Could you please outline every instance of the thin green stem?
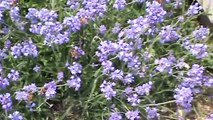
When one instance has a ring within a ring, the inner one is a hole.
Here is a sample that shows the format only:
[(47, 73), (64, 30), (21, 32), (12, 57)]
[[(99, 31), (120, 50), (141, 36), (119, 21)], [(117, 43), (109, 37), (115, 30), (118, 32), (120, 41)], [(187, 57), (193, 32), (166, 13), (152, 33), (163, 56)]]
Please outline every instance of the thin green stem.
[(5, 109), (5, 116), (4, 120), (8, 120), (8, 113)]
[[(99, 68), (99, 70), (97, 71), (97, 73), (95, 73), (95, 75), (94, 75), (97, 78), (94, 80), (93, 85), (90, 93), (90, 92), (88, 100), (86, 101), (84, 108), (83, 108), (83, 114), (85, 114), (86, 109), (87, 111), (88, 105), (91, 100), (92, 97), (93, 95), (97, 86), (97, 82), (98, 82), (98, 80), (101, 76), (103, 76), (103, 74), (99, 75), (99, 76), (97, 76), (99, 72), (100, 73), (101, 72), (101, 68)], [(97, 76), (97, 77), (96, 76)]]
[(170, 101), (160, 103), (152, 104), (148, 104), (141, 106), (138, 107), (144, 108), (144, 107), (157, 106), (168, 104), (173, 103), (177, 100), (172, 100)]

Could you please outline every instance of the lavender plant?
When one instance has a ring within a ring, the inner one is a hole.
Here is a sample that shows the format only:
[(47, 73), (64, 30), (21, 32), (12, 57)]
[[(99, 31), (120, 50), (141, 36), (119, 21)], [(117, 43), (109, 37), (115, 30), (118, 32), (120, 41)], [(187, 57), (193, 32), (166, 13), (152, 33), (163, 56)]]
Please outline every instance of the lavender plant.
[[(156, 0), (47, 0), (40, 1), (26, 0), (0, 0), (0, 22), (1, 26), (0, 63), (0, 92), (1, 114), (0, 119), (11, 120), (41, 120), (45, 119), (56, 120), (84, 119), (107, 120), (144, 120), (186, 119), (188, 114), (196, 112), (196, 103), (198, 96), (210, 97), (206, 94), (206, 89), (211, 89), (213, 85), (212, 66), (212, 56), (211, 45), (207, 43), (211, 35), (210, 30), (206, 27), (196, 23), (197, 16), (204, 13), (201, 6), (197, 3), (187, 6), (187, 2), (182, 0), (164, 0), (164, 2), (160, 2)], [(209, 120), (212, 118), (212, 113), (202, 114)]]

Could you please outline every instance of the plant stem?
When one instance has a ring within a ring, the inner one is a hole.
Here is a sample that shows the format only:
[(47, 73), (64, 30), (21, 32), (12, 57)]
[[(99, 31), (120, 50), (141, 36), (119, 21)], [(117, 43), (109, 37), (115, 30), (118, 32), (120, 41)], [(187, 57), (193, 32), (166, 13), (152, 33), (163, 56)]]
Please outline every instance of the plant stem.
[(5, 118), (3, 119), (8, 120), (7, 117), (8, 119), (8, 114), (6, 110), (5, 111)]
[(171, 103), (173, 103), (177, 100), (173, 100), (165, 102), (162, 103), (150, 104), (145, 105), (141, 106), (142, 108), (152, 106), (157, 106)]
[(93, 95), (95, 91), (95, 89), (97, 85), (98, 80), (102, 75), (102, 74), (96, 77), (97, 74), (99, 73), (100, 73), (101, 69), (102, 68), (99, 68), (98, 73), (96, 73), (95, 74), (96, 79), (94, 80), (92, 89), (89, 95), (89, 97), (85, 104), (84, 108), (83, 109), (83, 114), (85, 114), (85, 112), (88, 107), (89, 102), (90, 102)]

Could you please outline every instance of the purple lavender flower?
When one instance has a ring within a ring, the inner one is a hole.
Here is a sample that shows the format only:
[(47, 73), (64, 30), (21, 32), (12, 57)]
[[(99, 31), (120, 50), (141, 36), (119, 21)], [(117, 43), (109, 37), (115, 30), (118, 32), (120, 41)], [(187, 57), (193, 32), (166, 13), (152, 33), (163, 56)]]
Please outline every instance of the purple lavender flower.
[(40, 71), (40, 66), (36, 65), (37, 66), (33, 67), (33, 71), (38, 72)]
[(202, 80), (203, 78), (203, 85), (208, 87), (212, 87), (213, 85), (213, 77), (211, 76), (203, 76)]
[(197, 3), (194, 4), (189, 6), (189, 8), (186, 14), (189, 15), (195, 15), (199, 13), (202, 9), (202, 7)]
[(40, 22), (36, 24), (31, 24), (30, 27), (29, 31), (32, 33), (40, 34), (41, 28), (43, 27), (43, 23)]
[(7, 49), (9, 49), (11, 46), (11, 41), (10, 40), (6, 40), (4, 43), (4, 47)]
[(10, 10), (10, 16), (12, 21), (20, 22), (21, 18), (20, 17), (19, 11), (19, 7), (15, 6), (17, 7), (12, 7)]
[(70, 63), (67, 61), (66, 60), (65, 66), (68, 67), (70, 66)]
[(116, 91), (112, 88), (115, 87), (116, 84), (114, 82), (110, 82), (104, 81), (103, 82), (100, 87), (101, 92), (104, 94), (107, 100), (111, 100), (113, 96), (114, 98), (116, 95)]
[(129, 43), (132, 45), (133, 45), (134, 48), (140, 50), (141, 50), (142, 46), (142, 39), (140, 38), (138, 38), (134, 40), (134, 42)]
[(101, 34), (105, 34), (107, 31), (107, 27), (106, 29), (105, 25), (101, 25), (99, 28), (99, 30)]
[(188, 112), (191, 110), (191, 103), (193, 99), (193, 94), (191, 89), (190, 88), (182, 87), (181, 88), (177, 88), (175, 89), (175, 93), (174, 97), (176, 100), (176, 104), (179, 105), (184, 108), (185, 111)]
[(202, 25), (199, 29), (193, 31), (192, 34), (195, 38), (195, 39), (199, 40), (203, 40), (204, 39), (208, 36), (210, 32), (208, 28), (204, 28)]
[(68, 83), (69, 88), (74, 88), (76, 92), (77, 91), (78, 91), (81, 86), (81, 79), (79, 77), (75, 76), (71, 76), (69, 80), (67, 80), (67, 85)]
[(12, 109), (12, 102), (10, 93), (5, 93), (7, 94), (0, 94), (0, 101), (3, 109), (7, 111)]
[(79, 0), (67, 0), (66, 6), (67, 5), (68, 6), (73, 10), (77, 9), (80, 5)]
[(44, 91), (42, 92), (44, 92), (47, 99), (49, 99), (53, 98), (56, 94), (56, 89), (57, 87), (55, 82), (53, 81), (52, 81), (48, 83), (45, 83), (43, 87)]
[(138, 120), (142, 117), (139, 116), (140, 112), (137, 110), (132, 111), (134, 110), (130, 111), (127, 111), (125, 114), (125, 115), (128, 119), (129, 120)]
[(12, 47), (11, 48), (11, 53), (14, 57), (15, 58), (19, 58), (17, 57), (21, 56), (21, 52), (22, 48), (21, 44), (18, 43), (18, 44)]
[[(1, 62), (0, 64), (0, 73), (4, 72), (3, 71), (3, 68)], [(1, 80), (1, 75), (0, 77), (0, 82)], [(1, 88), (1, 87), (0, 86), (0, 88)]]
[(50, 21), (48, 22), (43, 23), (45, 24), (40, 24), (38, 23), (37, 25), (30, 27), (32, 28), (31, 31), (44, 36), (45, 37), (44, 44), (50, 46), (53, 44), (60, 44), (67, 43), (69, 41), (69, 37), (70, 31), (67, 30), (63, 31), (63, 27), (61, 23), (59, 22)]
[(8, 56), (8, 50), (4, 48), (1, 50), (0, 48), (0, 60), (4, 59), (5, 58)]
[(37, 9), (33, 8), (29, 8), (28, 11), (28, 12), (25, 16), (25, 18), (29, 19), (29, 21), (30, 19), (32, 24), (33, 22), (33, 24), (38, 22), (38, 15), (39, 11)]
[(65, 31), (64, 33), (60, 33), (56, 35), (54, 42), (56, 44), (63, 44), (68, 42), (69, 40), (69, 31)]
[(126, 4), (126, 0), (115, 0), (114, 5), (113, 3), (113, 8), (118, 9), (116, 10), (121, 10), (125, 9)]
[(187, 74), (188, 76), (184, 78), (183, 77), (183, 82), (179, 85), (181, 86), (193, 88), (196, 86), (201, 86), (203, 83), (203, 79), (204, 81), (203, 76), (204, 68), (201, 66), (197, 64), (194, 64), (190, 70), (188, 70)]
[(58, 81), (62, 81), (64, 77), (64, 73), (63, 72), (59, 72), (58, 71), (57, 76)]
[(123, 78), (123, 71), (117, 69), (111, 73), (110, 78), (113, 80), (122, 80)]
[(135, 89), (135, 91), (138, 93), (136, 94), (142, 95), (146, 95), (144, 94), (148, 95), (152, 87), (152, 83), (153, 84), (150, 80), (149, 82), (144, 84), (140, 86), (137, 86)]
[(111, 112), (109, 119), (107, 120), (122, 120), (122, 118), (121, 114), (120, 114), (117, 112), (113, 112), (112, 114)]
[(26, 103), (26, 108), (29, 108), (30, 111), (33, 111), (33, 108), (37, 105), (33, 102), (31, 101)]
[(92, 13), (88, 10), (84, 8), (80, 8), (76, 14), (77, 17), (82, 19), (82, 20), (81, 24), (84, 25), (89, 23), (87, 22), (91, 19)]
[(197, 59), (201, 59), (207, 56), (208, 55), (207, 50), (207, 45), (203, 44), (193, 44), (195, 45), (190, 45), (189, 47), (189, 51), (190, 51), (192, 55), (196, 56)]
[(97, 58), (98, 57), (100, 62), (106, 61), (109, 55), (113, 55), (117, 53), (115, 52), (117, 52), (119, 47), (117, 43), (114, 43), (110, 41), (103, 41), (103, 43), (102, 41), (98, 47), (98, 51), (96, 53)]
[(37, 57), (38, 56), (38, 52), (37, 47), (31, 40), (29, 41), (25, 41), (22, 43), (23, 47), (22, 50), (21, 50), (24, 56), (30, 56)]
[(189, 37), (185, 37), (187, 38), (184, 38), (182, 45), (182, 47), (183, 47), (188, 50), (190, 49), (191, 41), (190, 43)]
[(9, 114), (8, 118), (10, 118), (12, 120), (24, 120), (24, 118), (20, 112), (16, 111), (14, 113), (10, 114)]
[(69, 71), (70, 69), (71, 74), (76, 75), (77, 74), (81, 74), (82, 72), (82, 65), (76, 62), (73, 62), (71, 66), (68, 67)]
[(147, 51), (146, 50), (143, 54), (143, 57), (144, 61), (148, 62), (149, 60), (150, 62), (151, 58), (153, 55)]
[(5, 89), (8, 85), (9, 87), (9, 82), (7, 78), (4, 78), (0, 76), (0, 88), (3, 89)]
[[(9, 27), (6, 27), (5, 26), (2, 29), (3, 34), (8, 34), (10, 31)], [(1, 18), (0, 18), (0, 21), (1, 21)], [(1, 14), (1, 12), (0, 13)], [(1, 17), (1, 16), (0, 17)]]
[(0, 3), (0, 7), (2, 11), (6, 10), (7, 8), (7, 10), (11, 8), (10, 7), (12, 2), (11, 0), (1, 0)]
[(138, 18), (131, 20), (128, 21), (128, 24), (130, 24), (130, 26), (119, 33), (118, 36), (120, 39), (125, 36), (130, 39), (135, 39), (139, 38), (142, 34), (145, 34), (147, 30), (151, 27), (151, 24), (149, 18), (144, 17), (140, 16)]
[(209, 114), (207, 118), (204, 120), (213, 120), (213, 113)]
[(56, 12), (52, 10), (49, 10), (45, 8), (42, 8), (38, 13), (38, 17), (41, 21), (45, 22), (50, 21), (55, 21), (55, 20), (58, 16)]
[(172, 26), (168, 25), (168, 26), (163, 27), (159, 34), (160, 38), (160, 42), (163, 43), (177, 41), (180, 37), (180, 35), (176, 32)]
[(38, 34), (42, 35), (46, 37), (46, 39), (51, 40), (56, 37), (56, 34), (59, 34), (63, 28), (62, 24), (60, 22), (56, 22), (48, 21), (49, 22), (45, 22), (41, 27)]
[(12, 69), (8, 75), (7, 74), (8, 79), (12, 80), (13, 81), (18, 81), (20, 76), (18, 71), (17, 71), (13, 69)]
[(76, 16), (72, 16), (68, 17), (65, 17), (63, 21), (63, 24), (67, 26), (70, 31), (71, 32), (75, 32), (79, 30), (80, 30), (81, 26), (81, 22), (79, 18)]
[(157, 109), (153, 107), (154, 108), (146, 107), (147, 117), (149, 119), (159, 118), (160, 114), (158, 112), (157, 114)]
[(116, 22), (113, 28), (112, 29), (112, 33), (116, 34), (120, 31), (121, 27), (120, 29), (121, 25), (121, 24), (117, 22)]
[(38, 91), (38, 89), (36, 85), (34, 84), (36, 83), (32, 83), (28, 85), (25, 85), (23, 88), (23, 90), (24, 90), (30, 93), (34, 93)]
[(136, 94), (132, 94), (134, 95), (129, 95), (127, 99), (128, 102), (131, 103), (132, 106), (134, 106), (138, 105), (141, 101), (138, 97), (138, 95)]
[(173, 6), (176, 8), (180, 8), (183, 4), (184, 1), (182, 0), (177, 0), (173, 1), (175, 2)]
[(156, 66), (157, 64), (156, 69), (157, 70), (160, 72), (166, 72), (171, 73), (172, 71), (172, 65), (174, 64), (172, 60), (171, 62), (168, 58), (163, 58), (159, 59), (156, 59), (155, 62)]
[(133, 95), (134, 92), (132, 87), (126, 87), (124, 91), (125, 96), (127, 96), (127, 97), (131, 95)]
[(103, 68), (103, 74), (107, 74), (113, 71), (114, 71), (113, 63), (111, 61), (107, 60), (108, 61), (104, 61), (101, 63)]
[(3, 11), (0, 11), (0, 21), (3, 21)]
[(38, 55), (37, 47), (31, 40), (29, 41), (25, 41), (20, 44), (19, 42), (17, 45), (16, 45), (12, 47), (11, 46), (12, 54), (14, 57), (14, 58), (18, 58), (22, 54), (25, 56), (30, 56), (37, 57)]
[(201, 66), (197, 64), (194, 64), (192, 67), (187, 73), (188, 76), (193, 77), (198, 76), (196, 77), (201, 77), (204, 71), (204, 67)]
[(125, 84), (129, 84), (133, 82), (134, 81), (134, 77), (133, 74), (129, 73), (125, 76), (124, 77), (122, 80), (123, 83)]
[(156, 1), (151, 2), (153, 3), (149, 2), (146, 2), (146, 8), (147, 6), (146, 13), (146, 17), (150, 20), (149, 22), (153, 24), (161, 22), (163, 22), (164, 18), (165, 14), (166, 16), (166, 11), (162, 8), (161, 4), (160, 4)]
[(93, 20), (94, 22), (95, 18), (99, 17), (103, 17), (104, 15), (104, 13), (107, 9), (107, 3), (108, 1), (101, 0), (99, 1), (94, 1), (86, 0), (82, 2), (83, 5), (85, 10), (88, 10), (89, 14), (89, 19)]
[(185, 18), (184, 20), (184, 16), (179, 16), (178, 19), (178, 21), (183, 22), (184, 22)]
[(128, 68), (137, 69), (140, 67), (141, 63), (139, 59), (139, 56), (131, 56), (133, 57), (129, 57), (129, 59), (127, 65)]
[(29, 97), (29, 93), (25, 91), (16, 91), (15, 94), (16, 94), (15, 99), (19, 101), (23, 101), (21, 100), (27, 101)]
[(127, 63), (128, 63), (128, 67), (131, 68), (137, 67), (140, 63), (138, 60), (140, 59), (136, 56), (134, 56), (132, 50), (134, 50), (134, 48), (129, 44), (122, 41), (124, 40), (119, 40), (119, 41), (118, 45), (120, 46), (120, 50), (117, 55), (118, 58), (120, 58), (118, 59), (123, 61)]

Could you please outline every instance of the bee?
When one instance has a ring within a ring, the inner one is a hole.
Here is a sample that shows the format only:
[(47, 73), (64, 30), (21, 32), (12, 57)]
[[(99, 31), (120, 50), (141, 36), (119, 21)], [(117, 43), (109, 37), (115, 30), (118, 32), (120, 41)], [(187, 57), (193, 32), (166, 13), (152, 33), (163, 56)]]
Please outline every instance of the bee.
[(83, 25), (88, 23), (88, 21), (85, 17), (81, 17), (80, 20), (81, 24), (83, 24)]
[(27, 101), (32, 101), (33, 97), (33, 93), (29, 93), (29, 95)]
[(9, 5), (14, 6), (18, 3), (18, 0), (12, 0), (11, 4)]
[(70, 56), (74, 58), (76, 58), (80, 56), (79, 52), (74, 48), (70, 48), (69, 53)]
[(41, 93), (45, 93), (47, 90), (47, 88), (42, 87), (41, 89)]
[(163, 4), (164, 0), (156, 0), (158, 3)]

